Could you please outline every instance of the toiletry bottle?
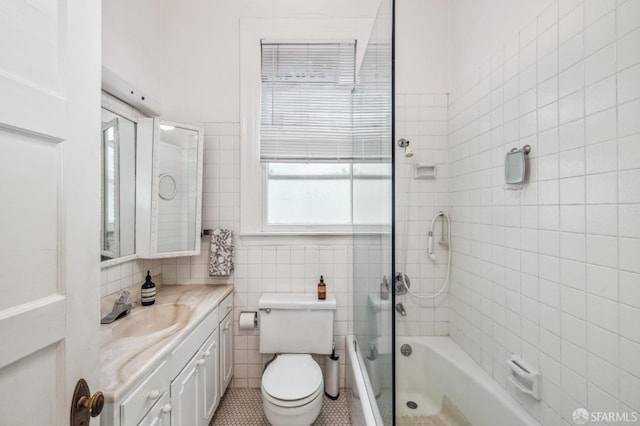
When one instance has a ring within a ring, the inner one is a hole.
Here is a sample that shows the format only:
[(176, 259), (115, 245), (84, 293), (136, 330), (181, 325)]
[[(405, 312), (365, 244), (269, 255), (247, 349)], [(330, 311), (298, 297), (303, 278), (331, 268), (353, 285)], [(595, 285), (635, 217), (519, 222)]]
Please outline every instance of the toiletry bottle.
[(385, 275), (384, 277), (383, 275), (383, 279), (380, 285), (380, 299), (383, 300), (388, 300), (389, 298), (389, 285)]
[(320, 277), (320, 281), (318, 284), (318, 299), (321, 300), (325, 300), (326, 298), (326, 284), (324, 283), (323, 276)]
[(150, 271), (147, 271), (147, 275), (144, 283), (141, 288), (141, 304), (145, 306), (151, 305), (155, 303), (156, 295), (156, 288), (155, 284), (151, 280)]

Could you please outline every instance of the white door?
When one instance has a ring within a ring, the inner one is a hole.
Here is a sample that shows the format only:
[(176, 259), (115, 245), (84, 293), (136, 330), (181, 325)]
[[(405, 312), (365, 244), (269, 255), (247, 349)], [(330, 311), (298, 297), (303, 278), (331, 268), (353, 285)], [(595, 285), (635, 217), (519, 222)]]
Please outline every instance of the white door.
[(0, 0), (0, 424), (5, 425), (68, 425), (71, 396), (77, 380), (84, 376), (93, 392), (98, 390), (99, 313), (100, 97), (100, 61), (101, 43), (100, 2), (71, 0)]

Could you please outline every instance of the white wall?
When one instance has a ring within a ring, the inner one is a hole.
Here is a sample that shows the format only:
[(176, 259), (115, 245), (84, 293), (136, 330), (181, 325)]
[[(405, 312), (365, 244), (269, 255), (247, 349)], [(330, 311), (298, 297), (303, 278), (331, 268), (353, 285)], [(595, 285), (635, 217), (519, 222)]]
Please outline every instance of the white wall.
[(449, 0), (396, 0), (396, 61), (395, 65), (396, 93), (446, 93), (449, 89), (450, 72), (449, 23)]
[[(502, 47), (487, 61), (476, 61), (473, 72), (451, 91), (449, 114), (450, 196), (454, 221), (454, 272), (451, 293), (450, 334), (478, 363), (546, 425), (572, 424), (572, 411), (581, 406), (590, 411), (640, 412), (640, 332), (640, 214), (640, 124), (640, 1), (562, 0), (547, 7), (534, 21), (524, 16), (521, 21), (482, 20), (485, 29), (496, 36), (517, 27), (523, 29), (502, 39)], [(506, 357), (515, 352), (542, 372), (542, 400), (538, 403), (520, 393), (507, 380)], [(508, 150), (530, 143), (530, 182), (520, 191), (504, 191), (504, 155)], [(477, 42), (467, 41), (463, 52), (476, 57)], [(523, 3), (488, 1), (497, 9)], [(469, 19), (472, 12), (453, 9)]]
[(163, 80), (162, 89), (165, 109), (164, 116), (175, 121), (210, 122), (239, 122), (239, 105), (240, 69), (239, 42), (240, 18), (296, 18), (300, 17), (315, 18), (331, 17), (342, 18), (374, 18), (379, 4), (378, 0), (355, 0), (347, 2), (336, 0), (322, 0), (310, 2), (294, 0), (273, 0), (256, 2), (248, 0), (209, 1), (203, 0), (164, 0), (164, 11), (163, 32), (165, 36), (164, 54), (167, 59), (163, 63)]
[(460, 83), (461, 78), (466, 77), (481, 62), (500, 49), (506, 40), (541, 13), (550, 2), (549, 0), (450, 0), (450, 6), (451, 79), (451, 83)]
[(103, 65), (141, 90), (143, 94), (161, 103), (161, 92), (160, 88), (163, 62), (162, 53), (162, 16), (163, 2), (155, 0), (109, 0), (102, 2), (102, 53)]

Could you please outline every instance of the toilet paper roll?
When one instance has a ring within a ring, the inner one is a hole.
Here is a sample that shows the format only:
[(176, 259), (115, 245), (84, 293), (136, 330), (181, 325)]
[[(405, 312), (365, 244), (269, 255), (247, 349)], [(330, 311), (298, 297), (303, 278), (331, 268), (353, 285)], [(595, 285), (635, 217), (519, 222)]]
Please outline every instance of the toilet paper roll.
[(242, 330), (253, 329), (257, 328), (257, 312), (253, 311), (254, 312), (241, 312), (239, 319), (239, 329)]

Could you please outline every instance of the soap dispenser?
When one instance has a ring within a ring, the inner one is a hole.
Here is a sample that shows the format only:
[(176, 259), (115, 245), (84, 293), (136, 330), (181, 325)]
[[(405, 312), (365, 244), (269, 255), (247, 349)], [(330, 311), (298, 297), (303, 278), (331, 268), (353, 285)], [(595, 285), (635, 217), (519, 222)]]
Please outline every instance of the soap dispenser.
[(156, 286), (151, 280), (150, 271), (147, 271), (147, 275), (143, 284), (141, 288), (141, 304), (145, 306), (152, 305), (155, 303), (156, 295)]
[(321, 274), (320, 281), (318, 284), (318, 299), (321, 300), (325, 300), (326, 298), (326, 285), (324, 282), (323, 276)]

